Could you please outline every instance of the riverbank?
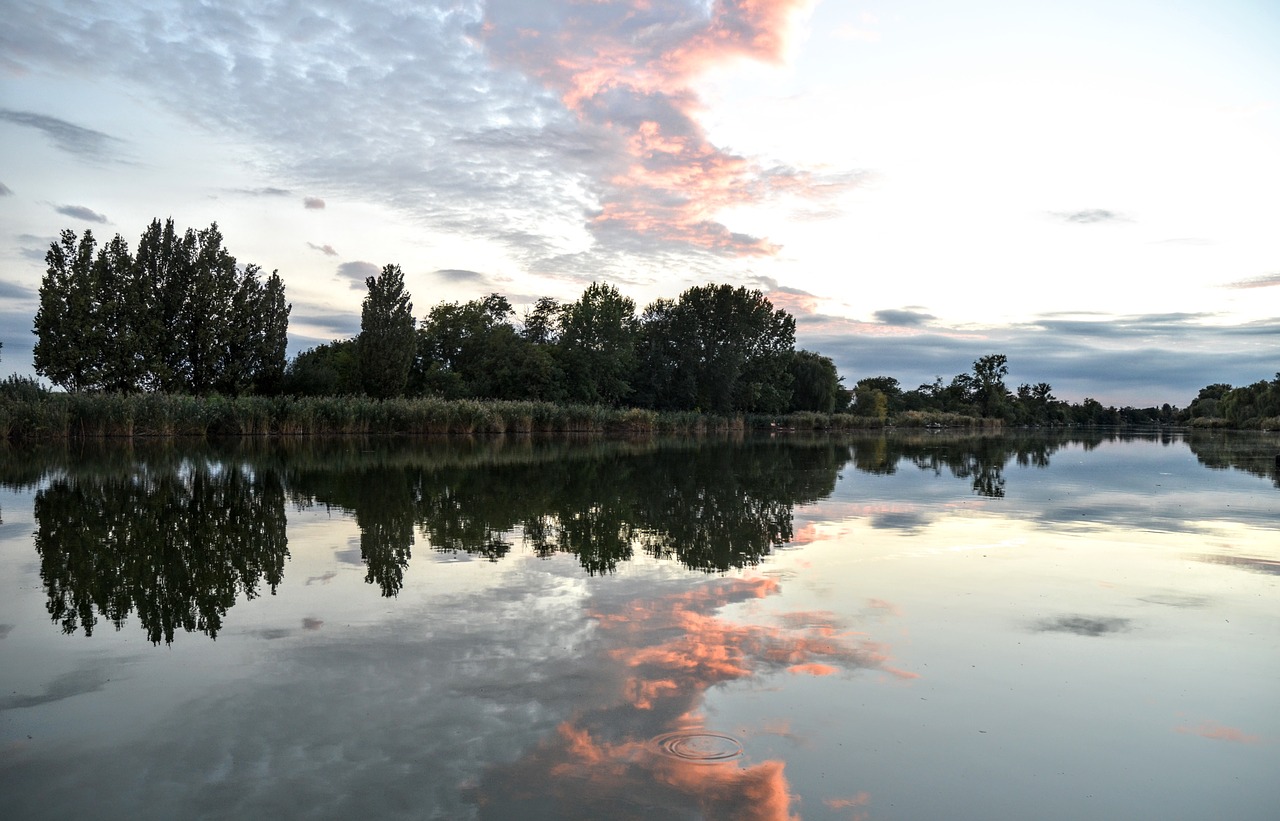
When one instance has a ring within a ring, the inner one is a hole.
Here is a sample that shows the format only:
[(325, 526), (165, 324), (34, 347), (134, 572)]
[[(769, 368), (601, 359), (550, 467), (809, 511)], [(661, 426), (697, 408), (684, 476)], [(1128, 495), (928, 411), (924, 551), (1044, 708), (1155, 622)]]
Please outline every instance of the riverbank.
[(522, 401), (415, 399), (377, 400), (365, 397), (236, 397), (151, 394), (49, 393), (0, 401), (0, 439), (338, 435), (456, 435), (517, 433), (695, 434), (747, 430), (844, 430), (877, 429), (893, 424), (899, 427), (1000, 428), (1000, 421), (953, 414), (910, 412), (890, 420), (846, 414), (798, 413), (775, 415), (721, 415), (687, 411), (658, 412), (653, 410)]

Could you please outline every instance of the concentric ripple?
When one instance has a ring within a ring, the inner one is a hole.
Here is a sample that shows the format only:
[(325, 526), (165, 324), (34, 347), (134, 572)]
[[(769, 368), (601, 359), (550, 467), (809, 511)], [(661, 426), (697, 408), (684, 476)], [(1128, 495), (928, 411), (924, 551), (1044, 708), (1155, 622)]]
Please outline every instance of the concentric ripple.
[(660, 753), (678, 759), (700, 763), (716, 763), (728, 761), (738, 758), (743, 754), (742, 744), (736, 739), (730, 736), (716, 733), (690, 731), (692, 732), (673, 732), (656, 737), (652, 742)]

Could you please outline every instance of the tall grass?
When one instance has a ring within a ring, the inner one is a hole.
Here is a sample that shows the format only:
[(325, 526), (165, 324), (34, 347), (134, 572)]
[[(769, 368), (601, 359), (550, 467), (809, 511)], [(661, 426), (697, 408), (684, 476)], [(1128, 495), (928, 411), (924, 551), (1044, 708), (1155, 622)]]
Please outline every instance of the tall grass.
[(691, 412), (656, 412), (651, 410), (525, 401), (444, 400), (433, 398), (377, 400), (365, 397), (235, 397), (150, 394), (48, 393), (0, 397), (0, 438), (27, 439), (71, 439), (96, 438), (337, 435), (461, 435), (554, 433), (599, 434), (701, 433), (742, 430), (746, 427), (742, 416), (720, 417)]
[(435, 398), (377, 400), (365, 397), (237, 397), (146, 394), (55, 393), (35, 391), (0, 392), (0, 438), (30, 439), (303, 435), (460, 435), (558, 433), (613, 434), (700, 434), (765, 430), (823, 431), (880, 429), (890, 425), (913, 428), (999, 428), (1000, 421), (938, 412), (905, 412), (889, 420), (854, 415), (802, 412), (780, 415), (713, 415), (690, 411), (666, 411), (526, 401), (446, 400)]

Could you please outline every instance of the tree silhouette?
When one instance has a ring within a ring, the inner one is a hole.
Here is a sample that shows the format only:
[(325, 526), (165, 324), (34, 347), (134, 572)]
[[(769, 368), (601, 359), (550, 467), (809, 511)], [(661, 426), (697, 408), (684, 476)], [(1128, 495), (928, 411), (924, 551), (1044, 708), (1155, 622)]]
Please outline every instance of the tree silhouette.
[(405, 389), (414, 357), (415, 327), (410, 296), (405, 290), (403, 273), (398, 265), (386, 265), (378, 276), (366, 278), (367, 294), (362, 304), (361, 331), (357, 343), (362, 383), (366, 393), (378, 399), (401, 395)]

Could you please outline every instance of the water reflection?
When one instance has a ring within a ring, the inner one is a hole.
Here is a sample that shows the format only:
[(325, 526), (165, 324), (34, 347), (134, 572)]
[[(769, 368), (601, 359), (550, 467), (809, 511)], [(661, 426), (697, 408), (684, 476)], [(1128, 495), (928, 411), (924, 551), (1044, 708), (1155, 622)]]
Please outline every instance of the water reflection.
[(854, 632), (828, 612), (782, 613), (763, 623), (738, 623), (723, 615), (726, 608), (779, 595), (779, 583), (767, 578), (725, 578), (676, 593), (632, 598), (617, 602), (596, 601), (592, 612), (602, 649), (594, 663), (616, 671), (612, 686), (580, 694), (587, 705), (559, 724), (556, 730), (514, 762), (492, 765), (468, 792), (483, 818), (623, 818), (688, 817), (777, 821), (792, 818), (796, 802), (781, 759), (753, 760), (751, 744), (708, 724), (702, 706), (706, 692), (716, 685), (780, 675), (825, 676), (869, 669), (907, 680), (917, 675), (892, 666), (888, 646)]
[(791, 538), (793, 506), (830, 495), (847, 450), (833, 442), (795, 446), (763, 440), (743, 443), (706, 441), (656, 444), (594, 442), (572, 447), (517, 442), (510, 446), (484, 446), (443, 459), (438, 452), (398, 449), (394, 443), (374, 442), (356, 457), (350, 450), (331, 460), (319, 454), (297, 462), (289, 472), (289, 487), (298, 504), (336, 507), (350, 512), (360, 527), (362, 554), (369, 567), (369, 576), (389, 596), (399, 590), (417, 532), (438, 552), (464, 553), (494, 561), (508, 554), (516, 540), (539, 556), (571, 553), (588, 574), (610, 573), (638, 552), (679, 562), (691, 569), (712, 572), (751, 566)]
[[(570, 554), (589, 575), (610, 574), (637, 554), (677, 562), (694, 571), (719, 572), (756, 566), (776, 547), (808, 540), (795, 532), (793, 509), (831, 496), (843, 469), (886, 477), (910, 469), (963, 481), (979, 498), (1004, 499), (1008, 469), (1046, 469), (1057, 452), (1071, 446), (1091, 450), (1116, 439), (1153, 441), (1167, 446), (1182, 440), (1168, 433), (1141, 434), (1060, 431), (999, 436), (926, 433), (824, 437), (669, 440), (474, 439), (416, 440), (378, 439), (237, 440), (197, 444), (63, 445), (0, 452), (0, 486), (35, 489), (36, 544), (51, 617), (67, 632), (91, 634), (100, 616), (118, 627), (135, 612), (149, 640), (170, 643), (178, 630), (216, 635), (230, 606), (280, 585), (288, 555), (285, 507), (326, 508), (350, 515), (360, 530), (359, 551), (368, 582), (387, 598), (399, 594), (418, 539), (432, 551), (499, 561), (518, 546), (542, 558)], [(1275, 438), (1193, 434), (1186, 440), (1201, 464), (1264, 476), (1280, 486), (1273, 456)], [(919, 507), (881, 504), (872, 519), (879, 525), (917, 532), (932, 521)], [(1082, 521), (1078, 501), (1047, 500), (1039, 515), (1046, 520)], [(1208, 559), (1275, 574), (1269, 558), (1217, 556)], [(1089, 517), (1130, 514), (1090, 510)]]
[(67, 634), (82, 631), (91, 636), (100, 614), (120, 629), (128, 615), (135, 612), (150, 642), (171, 642), (177, 629), (216, 637), (226, 613), (239, 597), (254, 598), (264, 585), (274, 594), (282, 579), (287, 552), (283, 486), (278, 473), (231, 464), (185, 461), (153, 470), (143, 464), (129, 474), (56, 478), (34, 495), (35, 547), (40, 557), (40, 573), (48, 595), (48, 612)]
[[(1274, 771), (1277, 608), (1274, 475), (1257, 458), (1275, 439), (1238, 447), (1214, 437), (1106, 437), (920, 435), (713, 441), (355, 440), (49, 448), (39, 454), (0, 450), (5, 520), (0, 553), (0, 790), (13, 817), (259, 817), (274, 812), (316, 818), (786, 818), (1197, 817), (1272, 818), (1276, 804)], [(140, 652), (136, 622), (115, 635), (106, 626), (137, 619), (152, 642), (189, 630), (213, 636)], [(88, 641), (58, 635), (65, 621)]]

